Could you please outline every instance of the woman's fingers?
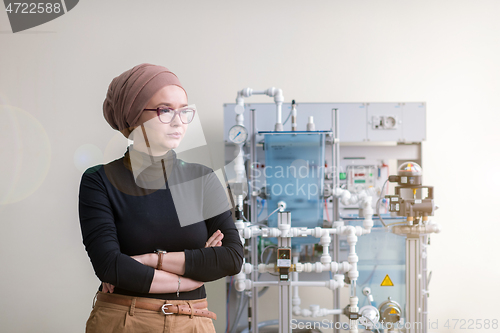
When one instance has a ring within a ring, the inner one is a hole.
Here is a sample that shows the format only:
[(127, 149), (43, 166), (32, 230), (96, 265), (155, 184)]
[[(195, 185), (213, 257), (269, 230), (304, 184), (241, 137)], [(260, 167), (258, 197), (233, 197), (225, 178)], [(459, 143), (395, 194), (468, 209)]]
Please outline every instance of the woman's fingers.
[(222, 242), (221, 242), (224, 236), (222, 232), (219, 230), (217, 230), (207, 241), (205, 247), (209, 247), (220, 246), (222, 245)]
[(220, 232), (220, 230), (218, 230), (212, 234), (208, 240), (207, 240), (205, 248), (206, 247), (210, 247), (213, 241), (218, 235)]
[(103, 282), (103, 286), (102, 291), (104, 293), (113, 293), (114, 289), (114, 285), (107, 283)]
[(221, 232), (213, 241), (211, 246), (213, 247), (217, 246), (221, 246), (222, 244), (222, 240), (224, 236)]

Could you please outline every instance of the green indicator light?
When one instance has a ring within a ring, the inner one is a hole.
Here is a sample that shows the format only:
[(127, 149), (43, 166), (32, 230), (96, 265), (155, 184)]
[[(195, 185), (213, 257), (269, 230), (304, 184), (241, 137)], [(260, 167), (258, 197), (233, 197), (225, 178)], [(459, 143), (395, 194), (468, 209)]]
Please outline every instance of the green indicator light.
[(346, 174), (345, 172), (341, 172), (340, 174), (339, 172), (339, 179), (341, 180), (345, 180), (346, 178)]
[(358, 183), (364, 183), (367, 181), (363, 180), (356, 180), (353, 182)]
[(368, 175), (371, 177), (374, 175), (371, 173)]

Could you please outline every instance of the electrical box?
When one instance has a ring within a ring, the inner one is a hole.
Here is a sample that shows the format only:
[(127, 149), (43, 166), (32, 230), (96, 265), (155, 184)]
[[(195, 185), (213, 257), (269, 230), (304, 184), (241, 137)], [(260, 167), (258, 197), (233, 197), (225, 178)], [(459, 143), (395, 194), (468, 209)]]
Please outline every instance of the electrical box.
[(376, 177), (377, 173), (377, 167), (373, 165), (366, 166), (356, 165), (348, 165), (346, 174), (347, 178), (347, 189), (352, 192), (359, 192), (369, 188), (375, 186)]
[[(426, 137), (425, 125), (426, 121), (426, 104), (422, 102), (413, 102), (409, 103), (297, 103), (297, 131), (305, 131), (309, 116), (313, 116), (316, 131), (332, 131), (332, 109), (338, 109), (340, 128), (339, 139), (341, 143), (372, 142), (403, 142), (408, 143), (425, 141)], [(256, 110), (256, 127), (258, 131), (274, 131), (274, 126), (276, 122), (276, 105), (272, 103), (250, 103), (245, 105), (244, 118), (244, 126), (250, 129), (250, 110)], [(224, 104), (224, 140), (229, 141), (228, 135), (230, 127), (234, 125), (236, 116), (235, 109), (236, 104)], [(289, 117), (291, 109), (291, 103), (282, 103), (282, 118), (284, 131), (291, 131), (291, 121)], [(263, 138), (258, 134), (258, 140)]]

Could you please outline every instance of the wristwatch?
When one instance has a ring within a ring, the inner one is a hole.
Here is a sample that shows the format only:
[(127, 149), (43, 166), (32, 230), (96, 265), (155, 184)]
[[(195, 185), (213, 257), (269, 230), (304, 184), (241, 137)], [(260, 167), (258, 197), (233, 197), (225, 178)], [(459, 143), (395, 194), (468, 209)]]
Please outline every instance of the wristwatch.
[(159, 249), (158, 249), (154, 252), (158, 254), (158, 261), (156, 269), (161, 270), (162, 268), (163, 259), (163, 255), (167, 253), (167, 251)]

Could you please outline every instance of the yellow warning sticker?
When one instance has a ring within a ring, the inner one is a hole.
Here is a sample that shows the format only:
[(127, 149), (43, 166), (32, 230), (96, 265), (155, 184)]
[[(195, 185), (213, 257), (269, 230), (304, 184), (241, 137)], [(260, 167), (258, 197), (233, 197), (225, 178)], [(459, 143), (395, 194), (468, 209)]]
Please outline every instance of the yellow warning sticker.
[(381, 286), (394, 286), (394, 285), (390, 278), (388, 274), (387, 274), (383, 280), (381, 284)]
[(395, 308), (392, 308), (389, 313), (389, 314), (393, 315), (391, 314), (397, 314), (397, 310), (396, 312)]

